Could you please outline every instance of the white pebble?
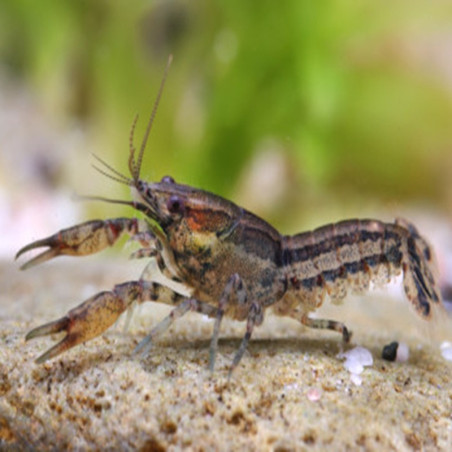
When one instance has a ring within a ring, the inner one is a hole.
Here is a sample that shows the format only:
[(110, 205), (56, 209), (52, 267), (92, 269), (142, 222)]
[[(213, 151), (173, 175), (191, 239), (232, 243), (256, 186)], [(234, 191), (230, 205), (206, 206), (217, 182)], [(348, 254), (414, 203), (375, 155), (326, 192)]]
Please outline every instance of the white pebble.
[(357, 386), (361, 386), (362, 382), (362, 377), (360, 375), (352, 373), (350, 377), (350, 380)]
[(452, 361), (452, 343), (447, 341), (446, 341), (442, 343), (440, 347), (443, 358), (449, 361)]
[(408, 361), (409, 355), (409, 349), (407, 344), (403, 342), (399, 342), (396, 354), (396, 358), (395, 361), (400, 362), (404, 362)]
[(308, 400), (315, 402), (321, 399), (321, 393), (320, 389), (314, 387), (309, 389), (306, 395), (307, 395)]
[(350, 373), (358, 375), (363, 371), (365, 366), (369, 366), (373, 364), (373, 359), (372, 355), (369, 350), (363, 347), (358, 346), (353, 349), (343, 353), (336, 355), (340, 358), (345, 358), (344, 366)]

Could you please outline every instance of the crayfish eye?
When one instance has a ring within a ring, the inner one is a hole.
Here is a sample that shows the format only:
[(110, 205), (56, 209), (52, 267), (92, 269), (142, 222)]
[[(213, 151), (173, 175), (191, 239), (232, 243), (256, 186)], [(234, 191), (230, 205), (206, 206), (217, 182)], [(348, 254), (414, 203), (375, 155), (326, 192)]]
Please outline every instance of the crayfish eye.
[(184, 204), (183, 200), (176, 195), (173, 195), (168, 199), (167, 204), (167, 208), (169, 212), (174, 214), (177, 213), (182, 213), (184, 209)]
[(174, 179), (170, 176), (165, 176), (161, 179), (161, 183), (168, 183), (173, 184), (175, 183)]

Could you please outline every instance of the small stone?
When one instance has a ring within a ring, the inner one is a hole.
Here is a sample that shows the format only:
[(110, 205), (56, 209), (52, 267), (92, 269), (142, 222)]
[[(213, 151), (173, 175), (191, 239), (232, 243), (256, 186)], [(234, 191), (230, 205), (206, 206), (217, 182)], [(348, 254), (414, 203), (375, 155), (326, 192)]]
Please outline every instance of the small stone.
[(452, 361), (452, 343), (447, 341), (446, 341), (442, 343), (440, 347), (443, 358), (449, 361)]
[(315, 402), (321, 399), (321, 391), (317, 388), (314, 387), (309, 389), (306, 395), (308, 399), (309, 400)]
[(361, 386), (362, 382), (362, 378), (361, 375), (355, 374), (352, 373), (350, 377), (351, 382), (357, 386)]
[(398, 348), (397, 347), (396, 360), (398, 362), (404, 362), (408, 361), (409, 355), (409, 349), (407, 344), (403, 342), (400, 342)]
[(391, 342), (391, 343), (384, 346), (382, 352), (382, 357), (384, 360), (391, 361), (395, 361), (396, 359), (398, 346), (399, 346), (398, 342)]
[(385, 345), (382, 352), (382, 358), (388, 361), (407, 362), (409, 355), (409, 349), (406, 343), (402, 342), (398, 342), (394, 341), (389, 344)]
[(353, 349), (343, 353), (336, 355), (340, 358), (345, 358), (344, 366), (350, 373), (355, 374), (359, 374), (363, 371), (365, 366), (371, 366), (373, 363), (373, 359), (372, 355), (369, 350), (363, 347), (358, 346)]

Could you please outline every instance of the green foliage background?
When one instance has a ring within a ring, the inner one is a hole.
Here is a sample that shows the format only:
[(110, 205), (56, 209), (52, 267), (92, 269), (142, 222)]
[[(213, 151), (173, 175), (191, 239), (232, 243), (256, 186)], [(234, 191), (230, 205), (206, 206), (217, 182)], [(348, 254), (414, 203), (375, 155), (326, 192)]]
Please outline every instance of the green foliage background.
[(378, 203), (421, 202), (435, 205), (450, 212), (451, 192), (452, 104), (451, 100), (452, 72), (447, 78), (429, 54), (452, 45), (452, 4), (448, 2), (324, 0), (248, 1), (238, 0), (170, 0), (166, 1), (122, 0), (3, 0), (0, 4), (0, 56), (2, 68), (37, 94), (53, 117), (81, 122), (99, 149), (98, 154), (125, 171), (129, 131), (135, 113), (141, 113), (136, 138), (141, 136), (170, 52), (175, 56), (151, 138), (143, 173), (157, 179), (168, 173), (183, 182), (203, 187), (229, 197), (235, 195), (240, 176), (259, 151), (261, 142), (269, 137), (277, 141), (292, 174), (287, 192), (280, 203), (268, 214), (275, 223), (283, 224), (282, 214), (313, 211), (320, 205), (365, 205), (369, 199)]

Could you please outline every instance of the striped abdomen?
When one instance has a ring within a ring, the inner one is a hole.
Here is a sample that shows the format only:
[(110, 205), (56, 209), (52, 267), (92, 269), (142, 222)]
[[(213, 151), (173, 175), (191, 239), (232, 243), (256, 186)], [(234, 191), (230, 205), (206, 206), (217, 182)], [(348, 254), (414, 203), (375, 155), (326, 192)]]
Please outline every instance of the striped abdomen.
[(313, 309), (321, 304), (325, 295), (329, 295), (333, 301), (341, 301), (349, 291), (360, 293), (367, 290), (371, 282), (377, 285), (388, 282), (392, 276), (404, 271), (404, 288), (407, 296), (420, 314), (426, 317), (430, 315), (430, 302), (439, 300), (438, 292), (431, 268), (432, 253), (426, 242), (422, 239), (411, 224), (398, 220), (393, 225), (374, 220), (349, 220), (325, 226), (313, 231), (283, 238), (283, 256), (289, 292), (295, 292), (308, 309)]

